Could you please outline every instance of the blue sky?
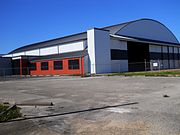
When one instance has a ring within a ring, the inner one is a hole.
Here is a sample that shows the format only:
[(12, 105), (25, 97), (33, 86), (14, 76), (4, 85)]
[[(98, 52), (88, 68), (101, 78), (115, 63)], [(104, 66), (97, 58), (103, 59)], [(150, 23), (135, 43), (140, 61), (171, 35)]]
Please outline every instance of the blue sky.
[(82, 32), (94, 27), (102, 27), (125, 22), (142, 18), (149, 18), (157, 20), (164, 24), (175, 34), (180, 42), (180, 7), (179, 9), (180, 1), (178, 0), (0, 0), (0, 54), (4, 54), (16, 48), (29, 44), (59, 37), (71, 34)]

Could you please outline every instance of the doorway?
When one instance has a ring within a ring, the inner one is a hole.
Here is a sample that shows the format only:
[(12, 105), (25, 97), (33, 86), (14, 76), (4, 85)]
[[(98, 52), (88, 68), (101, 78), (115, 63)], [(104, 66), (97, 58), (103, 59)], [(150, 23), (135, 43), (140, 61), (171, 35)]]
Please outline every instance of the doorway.
[(130, 72), (140, 71), (144, 71), (148, 69), (150, 60), (149, 55), (149, 44), (145, 43), (132, 42), (128, 42), (127, 44), (128, 50), (128, 68)]

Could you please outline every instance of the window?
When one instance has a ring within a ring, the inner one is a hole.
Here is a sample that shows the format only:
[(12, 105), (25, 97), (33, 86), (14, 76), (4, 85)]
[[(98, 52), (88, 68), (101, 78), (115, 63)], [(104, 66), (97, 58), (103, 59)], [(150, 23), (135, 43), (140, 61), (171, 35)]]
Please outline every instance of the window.
[(41, 62), (41, 70), (48, 70), (48, 62)]
[(69, 69), (79, 69), (79, 60), (77, 59), (75, 60), (70, 60), (68, 61), (68, 65)]
[(123, 50), (111, 49), (111, 60), (127, 60), (128, 59), (127, 50)]
[(36, 70), (36, 63), (30, 63), (30, 70)]
[(54, 61), (54, 70), (62, 70), (63, 68), (63, 62), (61, 61)]

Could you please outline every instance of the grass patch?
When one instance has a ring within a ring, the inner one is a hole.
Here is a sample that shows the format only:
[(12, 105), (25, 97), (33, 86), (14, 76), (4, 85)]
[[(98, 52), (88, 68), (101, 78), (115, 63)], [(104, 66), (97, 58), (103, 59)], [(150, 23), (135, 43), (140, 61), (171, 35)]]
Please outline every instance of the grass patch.
[(177, 76), (175, 77), (179, 76), (180, 78), (180, 70), (162, 70), (160, 71), (153, 71), (139, 72), (131, 72), (119, 73), (109, 74), (106, 76), (166, 76), (164, 77), (173, 76)]
[(13, 106), (11, 109), (9, 105), (6, 105), (0, 104), (0, 122), (5, 121), (7, 121), (13, 119), (18, 118), (22, 116), (20, 112), (20, 108), (16, 106)]

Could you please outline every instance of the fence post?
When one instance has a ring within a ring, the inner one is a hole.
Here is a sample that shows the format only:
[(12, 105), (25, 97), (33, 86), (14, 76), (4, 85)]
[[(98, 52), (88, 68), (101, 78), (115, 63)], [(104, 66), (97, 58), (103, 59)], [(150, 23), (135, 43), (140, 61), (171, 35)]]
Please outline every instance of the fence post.
[(83, 66), (83, 57), (81, 55), (80, 60), (80, 71), (81, 77), (84, 77), (84, 73), (83, 69), (86, 69), (84, 68), (86, 67), (83, 68), (84, 64)]
[(3, 67), (3, 75), (5, 78), (5, 69)]
[(161, 64), (159, 59), (158, 58), (159, 70), (161, 69)]
[(146, 63), (146, 59), (144, 59), (145, 65), (145, 71), (147, 71)]
[(27, 67), (27, 75), (30, 75), (29, 71), (29, 67)]
[(152, 59), (150, 62), (150, 70), (153, 71), (152, 66)]
[(119, 63), (119, 72), (121, 73), (122, 72), (121, 69), (121, 63)]

